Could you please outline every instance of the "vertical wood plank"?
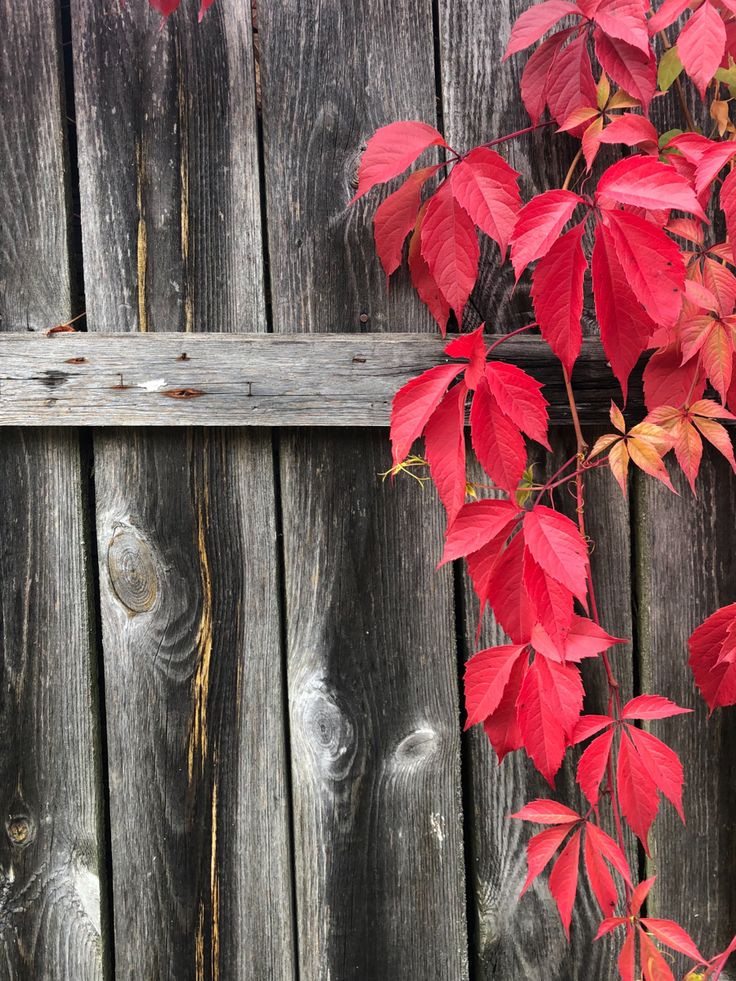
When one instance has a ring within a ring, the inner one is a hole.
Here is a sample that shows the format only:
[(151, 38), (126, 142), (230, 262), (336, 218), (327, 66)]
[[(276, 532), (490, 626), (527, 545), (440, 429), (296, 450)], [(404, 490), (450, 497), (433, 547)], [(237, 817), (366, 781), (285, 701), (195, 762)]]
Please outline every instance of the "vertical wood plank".
[[(533, 830), (505, 817), (532, 797), (549, 795), (549, 788), (526, 758), (517, 753), (498, 768), (493, 750), (481, 731), (466, 738), (468, 792), (472, 805), (468, 824), (471, 849), (470, 891), (474, 924), (471, 946), (478, 979), (536, 975), (560, 979), (614, 976), (616, 958), (609, 940), (591, 944), (601, 914), (586, 889), (576, 907), (571, 945), (567, 944), (545, 881), (540, 883), (518, 903), (518, 896), (526, 874), (525, 846)], [(501, 60), (513, 22), (529, 5), (527, 0), (509, 0), (490, 6), (484, 2), (459, 4), (439, 0), (439, 43), (445, 135), (449, 143), (461, 151), (531, 124), (518, 94), (523, 55), (502, 64)], [(608, 474), (589, 474), (585, 520), (593, 545), (593, 569), (604, 626), (614, 634), (632, 638), (629, 509)], [(472, 297), (471, 322), (486, 322), (490, 330), (506, 331), (534, 319), (527, 282), (515, 289), (510, 263), (501, 266), (498, 247), (488, 240), (483, 243), (480, 278)], [(506, 143), (501, 152), (521, 174), (523, 198), (561, 184), (576, 150), (576, 142), (546, 130)], [(466, 580), (466, 653), (504, 640), (499, 627), (490, 622), (477, 646), (475, 640), (477, 602)], [(605, 711), (607, 687), (600, 664), (584, 668), (588, 711)], [(633, 690), (632, 645), (616, 649), (611, 656), (624, 692)], [(572, 431), (560, 428), (553, 435), (556, 457), (540, 465), (554, 469), (575, 452)], [(574, 781), (574, 761), (568, 761), (558, 779), (557, 796), (567, 802), (584, 802)], [(558, 505), (575, 519), (574, 502), (558, 494)]]
[[(290, 978), (293, 970), (288, 799), (282, 683), (272, 448), (268, 433), (107, 433), (96, 438), (97, 509), (110, 766), (117, 974), (122, 978)], [(185, 2), (164, 26), (147, 3), (105, 6), (91, 0), (73, 0), (73, 11), (83, 239), (87, 273), (87, 311), (92, 330), (123, 323), (129, 330), (191, 330), (195, 322), (223, 332), (248, 321), (265, 329), (251, 21), (249, 4), (216, 4), (198, 27), (195, 2)]]
[[(451, 576), (433, 569), (443, 529), (438, 503), (400, 482), (382, 485), (377, 474), (391, 462), (385, 434), (334, 432), (289, 433), (281, 445), (298, 924), (301, 976), (304, 981), (390, 978), (399, 981), (461, 979), (467, 976), (459, 765), (457, 664)], [(330, 330), (429, 325), (416, 300), (399, 284), (386, 294), (367, 216), (377, 200), (348, 209), (361, 146), (376, 127), (395, 119), (435, 119), (431, 7), (425, 0), (397, 4), (379, 0), (356, 4), (287, 1), (259, 6), (265, 162), (274, 330)]]
[[(6, 979), (67, 977), (88, 981), (102, 978), (106, 944), (101, 927), (100, 878), (104, 863), (98, 745), (99, 732), (86, 563), (87, 548), (79, 442), (76, 432), (4, 431), (0, 446), (0, 485), (4, 502), (0, 512), (0, 917), (0, 974)], [(3, 35), (0, 44), (0, 86), (3, 102), (3, 126), (0, 147), (0, 330), (43, 330), (69, 318), (71, 309), (64, 152), (65, 126), (60, 57), (60, 31), (55, 6), (2, 3)]]
[[(469, 876), (473, 923), (471, 946), (477, 979), (504, 979), (508, 977), (542, 977), (559, 980), (615, 977), (616, 952), (610, 938), (592, 943), (601, 915), (589, 889), (582, 887), (574, 910), (570, 944), (566, 940), (544, 875), (522, 899), (518, 899), (526, 874), (526, 843), (537, 828), (507, 818), (535, 797), (550, 797), (551, 789), (522, 752), (511, 754), (499, 765), (486, 735), (477, 727), (466, 735), (464, 744), (470, 812), (466, 819), (471, 853)], [(593, 572), (602, 624), (613, 635), (631, 638), (629, 508), (607, 472), (594, 472), (587, 476), (586, 529), (591, 540)], [(467, 655), (479, 648), (509, 642), (491, 615), (487, 614), (479, 642), (475, 644), (478, 604), (467, 576), (464, 581), (465, 609), (465, 646)], [(558, 428), (549, 436), (556, 452), (553, 458), (539, 457), (534, 470), (542, 481), (574, 453), (574, 435), (569, 428)], [(583, 665), (587, 712), (606, 712), (607, 687), (600, 662)], [(561, 770), (552, 796), (580, 810), (586, 804), (574, 780), (578, 753), (571, 752)], [(609, 654), (625, 698), (631, 695), (633, 680), (631, 643), (613, 649)], [(574, 519), (574, 503), (566, 493), (557, 493), (556, 505)], [(635, 860), (637, 847), (629, 836), (627, 854)], [(588, 435), (591, 442), (600, 434), (592, 430)], [(484, 476), (478, 467), (477, 480), (484, 482)]]
[(676, 919), (688, 929), (705, 954), (723, 949), (733, 936), (736, 914), (733, 873), (736, 862), (736, 822), (733, 812), (733, 760), (736, 749), (736, 720), (732, 711), (719, 709), (708, 719), (708, 710), (695, 686), (689, 665), (687, 641), (693, 629), (720, 606), (736, 601), (736, 536), (733, 529), (736, 510), (736, 483), (726, 461), (707, 447), (697, 483), (698, 498), (694, 498), (682, 474), (671, 469), (679, 498), (650, 478), (637, 482), (637, 578), (640, 596), (639, 616), (642, 653), (642, 686), (645, 691), (660, 694), (694, 710), (694, 714), (651, 724), (651, 729), (680, 755), (685, 769), (684, 807), (687, 823), (684, 827), (668, 802), (663, 801), (653, 829), (651, 872), (659, 875), (648, 905), (651, 915)]

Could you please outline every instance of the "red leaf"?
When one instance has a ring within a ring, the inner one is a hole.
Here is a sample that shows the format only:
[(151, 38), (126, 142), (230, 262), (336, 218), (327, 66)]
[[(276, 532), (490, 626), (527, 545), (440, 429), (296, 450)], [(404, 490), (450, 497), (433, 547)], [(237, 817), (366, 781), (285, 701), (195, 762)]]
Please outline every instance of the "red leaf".
[(602, 343), (614, 373), (620, 384), (625, 400), (630, 372), (647, 346), (648, 340), (654, 328), (653, 323), (638, 302), (618, 259), (610, 230), (603, 225), (597, 225), (591, 267), (596, 311), (599, 323)]
[(632, 156), (616, 162), (606, 170), (599, 181), (595, 196), (597, 201), (608, 199), (616, 201), (621, 204), (650, 209), (670, 209), (675, 208), (692, 213), (703, 220), (707, 219), (689, 182), (670, 166), (650, 156)]
[(704, 194), (722, 169), (736, 154), (736, 144), (730, 141), (725, 143), (719, 142), (714, 142), (701, 155), (696, 166), (696, 193), (700, 196)]
[(649, 53), (650, 49), (645, 8), (640, 0), (602, 0), (595, 11), (594, 20), (605, 33), (611, 38), (617, 38), (638, 49), (645, 54)]
[(736, 169), (728, 173), (721, 186), (719, 200), (720, 206), (725, 216), (729, 242), (733, 251), (736, 246)]
[(495, 361), (491, 361), (486, 364), (485, 374), (491, 391), (503, 413), (523, 432), (549, 450), (551, 450), (547, 437), (548, 421), (547, 410), (548, 402), (541, 394), (542, 385), (516, 365)]
[(588, 822), (586, 826), (586, 835), (590, 837), (596, 848), (620, 875), (628, 885), (632, 885), (630, 870), (626, 857), (618, 844), (598, 826)]
[(202, 23), (201, 22), (206, 12), (214, 2), (214, 0), (201, 0), (200, 6), (198, 14), (198, 22)]
[(639, 933), (640, 947), (640, 958), (644, 981), (675, 981), (674, 976), (662, 955), (648, 936), (641, 929)]
[(521, 209), (511, 239), (511, 257), (517, 282), (529, 263), (547, 254), (556, 241), (562, 229), (572, 215), (578, 204), (584, 203), (582, 198), (572, 192), (565, 190), (551, 190), (536, 196)]
[(584, 604), (587, 594), (587, 545), (580, 535), (578, 528), (570, 519), (556, 511), (541, 505), (537, 505), (527, 512), (524, 519), (524, 531), (526, 544), (536, 562), (553, 578), (568, 588)]
[(520, 811), (509, 816), (515, 819), (546, 825), (568, 825), (582, 820), (581, 816), (565, 805), (550, 799), (537, 799), (525, 805)]
[(569, 630), (565, 639), (564, 656), (567, 661), (578, 662), (583, 659), (593, 657), (616, 644), (625, 643), (624, 639), (611, 636), (592, 620), (578, 615), (573, 615)]
[(639, 146), (648, 150), (656, 151), (658, 144), (658, 134), (655, 128), (649, 120), (640, 115), (632, 113), (626, 113), (613, 119), (610, 124), (606, 126), (600, 137), (600, 142), (607, 144), (623, 144), (629, 146)]
[(572, 910), (577, 890), (580, 843), (580, 831), (576, 831), (571, 837), (554, 866), (550, 875), (549, 882), (550, 891), (557, 905), (566, 935), (569, 941)]
[(495, 712), (484, 723), (484, 729), (497, 755), (499, 764), (507, 753), (521, 748), (523, 744), (521, 732), (518, 726), (516, 704), (523, 680), (528, 669), (528, 659), (524, 657), (516, 661), (500, 702)]
[(546, 574), (544, 570), (536, 563), (527, 549), (524, 559), (524, 585), (538, 622), (532, 630), (532, 642), (536, 650), (548, 657), (558, 660), (564, 660), (566, 639), (573, 617), (573, 594), (564, 586)]
[(568, 736), (574, 727), (582, 707), (583, 691), (579, 673), (576, 667), (560, 665), (538, 654), (524, 679), (517, 704), (519, 725), (527, 752), (542, 775), (553, 785), (554, 777), (560, 766), (565, 752)]
[(593, 940), (597, 940), (607, 935), (620, 926), (629, 923), (628, 917), (608, 917), (602, 921), (596, 934)]
[(601, 910), (605, 917), (612, 914), (615, 909), (618, 899), (618, 892), (608, 867), (600, 856), (589, 836), (585, 836), (584, 853), (585, 865), (591, 887)]
[(690, 396), (696, 399), (701, 397), (705, 387), (705, 376), (696, 358), (682, 365), (682, 354), (678, 345), (672, 345), (655, 353), (648, 362), (643, 373), (645, 400), (649, 412), (661, 405), (683, 406)]
[(573, 732), (570, 741), (572, 746), (594, 735), (612, 724), (614, 720), (611, 716), (592, 714), (583, 716), (579, 719)]
[(618, 792), (621, 810), (632, 830), (641, 841), (645, 851), (649, 854), (647, 839), (648, 832), (656, 816), (659, 804), (659, 799), (656, 786), (646, 767), (624, 732), (620, 741), (617, 765), (617, 778)]
[(677, 20), (684, 11), (689, 7), (691, 0), (664, 0), (661, 6), (653, 16), (649, 20), (648, 27), (651, 36), (668, 27)]
[(462, 381), (447, 393), (427, 423), (425, 434), (425, 452), (432, 478), (447, 513), (448, 526), (452, 524), (466, 497), (465, 408), (467, 389)]
[(476, 724), (484, 722), (498, 707), (511, 674), (514, 665), (527, 648), (523, 645), (512, 646), (508, 645), (481, 650), (466, 663), (464, 682), (467, 719), (465, 725), (465, 730)]
[(730, 629), (736, 620), (736, 604), (732, 604), (718, 610), (704, 621), (692, 634), (689, 641), (690, 654), (689, 661), (697, 685), (712, 712), (716, 707), (736, 704), (736, 660), (724, 660), (719, 662), (722, 649), (728, 638)]
[(444, 550), (440, 565), (476, 551), (501, 534), (510, 532), (520, 512), (516, 504), (509, 500), (495, 499), (484, 499), (465, 504), (460, 508), (455, 519), (448, 528)]
[(648, 113), (650, 104), (656, 91), (657, 64), (652, 54), (647, 54), (621, 40), (609, 37), (596, 28), (594, 35), (596, 57), (604, 71), (625, 91), (641, 102), (644, 111)]
[(446, 364), (437, 366), (412, 379), (398, 391), (394, 397), (392, 405), (390, 435), (392, 445), (394, 465), (402, 462), (408, 454), (414, 441), (421, 435), (428, 421), (442, 399), (449, 385), (462, 369), (462, 365)]
[(523, 587), (523, 570), (524, 536), (519, 532), (511, 541), (498, 559), (488, 584), (488, 596), (497, 621), (514, 643), (528, 643), (531, 635), (534, 614), (526, 591)]
[[(614, 731), (610, 728), (594, 739), (582, 754), (578, 763), (576, 780), (591, 805), (596, 805), (599, 798), (599, 787), (605, 773), (612, 746)], [(604, 914), (611, 911), (603, 909)]]
[(388, 181), (402, 173), (425, 150), (434, 145), (447, 146), (442, 135), (433, 127), (423, 122), (408, 121), (404, 122), (394, 122), (378, 129), (368, 141), (359, 166), (358, 175), (358, 188), (350, 203), (354, 202), (377, 184)]
[(526, 467), (526, 448), (520, 432), (500, 408), (490, 389), (485, 376), (479, 384), (472, 401), (470, 416), (472, 446), (479, 462), (497, 485), (512, 495), (516, 490)]
[(377, 208), (374, 218), (374, 234), (376, 250), (387, 277), (391, 275), (401, 265), (404, 241), (410, 232), (414, 229), (421, 204), (421, 193), (424, 183), (439, 168), (435, 166), (420, 169), (409, 176), (400, 188), (387, 197)]
[(572, 29), (557, 33), (540, 45), (529, 58), (523, 70), (520, 82), (520, 88), (522, 99), (533, 124), (537, 125), (547, 103), (548, 81), (550, 71), (558, 53), (566, 39), (571, 35)]
[(513, 26), (506, 51), (503, 57), (504, 61), (514, 54), (528, 47), (537, 41), (562, 18), (570, 14), (580, 14), (577, 4), (564, 0), (548, 0), (526, 10), (517, 18)]
[(451, 178), (452, 190), (456, 199), (477, 226), (498, 244), (503, 258), (521, 206), (521, 201), (518, 185), (518, 172), (512, 169), (499, 154), (488, 148), (478, 147), (470, 152), (453, 168)]
[(643, 918), (641, 922), (656, 938), (671, 948), (683, 954), (697, 963), (705, 962), (705, 960), (692, 939), (686, 931), (674, 921), (663, 919)]
[(532, 294), (535, 312), (543, 337), (570, 374), (580, 352), (582, 341), (581, 319), (583, 307), (583, 290), (584, 276), (587, 265), (581, 242), (586, 222), (582, 222), (558, 239), (536, 266), (532, 275)]
[(685, 283), (685, 268), (681, 253), (675, 242), (653, 224), (637, 215), (621, 211), (610, 211), (605, 214), (606, 226), (615, 249), (618, 260), (637, 299), (644, 307), (652, 320), (659, 325), (671, 326), (678, 320), (682, 306), (682, 293)]
[(421, 229), (421, 250), (431, 275), (461, 324), (464, 309), (476, 280), (480, 251), (474, 224), (466, 211), (455, 199), (450, 184), (446, 181), (429, 201)]
[(682, 708), (663, 696), (644, 694), (633, 698), (623, 706), (622, 719), (638, 719), (645, 720), (662, 719), (692, 712), (691, 709)]
[(656, 876), (654, 876), (637, 884), (633, 891), (630, 903), (630, 912), (632, 916), (637, 916), (642, 908), (643, 904), (656, 880)]
[(524, 895), (529, 887), (545, 868), (564, 839), (569, 833), (570, 825), (561, 825), (546, 829), (532, 837), (527, 844), (527, 862), (528, 872), (519, 897)]
[(474, 390), (477, 386), (485, 370), (486, 349), (483, 337), (484, 323), (476, 330), (453, 339), (444, 347), (444, 353), (452, 357), (469, 359), (469, 363), (465, 370), (465, 383), (469, 389)]
[(554, 71), (550, 72), (547, 81), (547, 103), (551, 113), (561, 126), (575, 110), (584, 106), (595, 106), (597, 97), (596, 85), (592, 73), (586, 34), (582, 33), (557, 54), (554, 63)]
[(637, 751), (657, 787), (674, 806), (683, 822), (685, 821), (682, 800), (682, 790), (684, 782), (683, 767), (676, 753), (660, 740), (647, 731), (632, 727), (628, 729)]
[(635, 956), (636, 952), (635, 945), (635, 932), (632, 928), (627, 928), (626, 937), (621, 949), (617, 963), (621, 979), (621, 981), (635, 981)]
[(181, 0), (149, 0), (150, 5), (165, 17), (167, 17), (172, 13), (177, 10), (180, 4)]
[(721, 452), (731, 465), (732, 469), (736, 472), (736, 460), (734, 456), (733, 448), (730, 435), (725, 428), (715, 421), (702, 419), (696, 416), (693, 419), (694, 424), (706, 439), (720, 452)]
[(712, 5), (707, 0), (689, 19), (680, 33), (677, 43), (677, 50), (685, 71), (695, 83), (703, 100), (708, 85), (713, 78), (723, 59), (726, 41), (726, 31), (722, 18)]
[(426, 203), (421, 210), (414, 231), (410, 240), (408, 252), (408, 264), (412, 282), (420, 299), (426, 306), (438, 324), (444, 337), (450, 313), (450, 307), (434, 279), (424, 258), (421, 253), (421, 228), (426, 210)]

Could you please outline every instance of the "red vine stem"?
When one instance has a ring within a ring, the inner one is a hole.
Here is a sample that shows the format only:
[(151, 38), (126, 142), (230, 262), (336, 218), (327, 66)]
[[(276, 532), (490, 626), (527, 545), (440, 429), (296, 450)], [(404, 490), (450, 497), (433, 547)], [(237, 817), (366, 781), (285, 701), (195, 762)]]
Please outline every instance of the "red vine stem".
[(555, 124), (556, 120), (548, 120), (513, 132), (486, 142), (475, 148), (476, 149), (481, 147), (485, 148), (489, 148), (535, 131)]
[(516, 329), (502, 336), (489, 346), (487, 354), (489, 354), (500, 345), (512, 337), (534, 328), (538, 327), (538, 324), (535, 322)]

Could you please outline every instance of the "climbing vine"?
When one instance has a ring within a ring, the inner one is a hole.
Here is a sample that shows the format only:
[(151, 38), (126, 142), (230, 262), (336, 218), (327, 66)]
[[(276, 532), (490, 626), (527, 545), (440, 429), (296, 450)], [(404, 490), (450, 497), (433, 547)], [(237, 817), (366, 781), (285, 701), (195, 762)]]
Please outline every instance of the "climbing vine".
[[(648, 853), (648, 835), (664, 797), (683, 819), (683, 765), (674, 751), (640, 724), (688, 713), (660, 694), (644, 694), (623, 702), (610, 651), (623, 641), (606, 630), (597, 608), (585, 522), (585, 483), (589, 471), (607, 466), (625, 494), (632, 465), (673, 490), (665, 460), (671, 452), (694, 492), (705, 439), (736, 468), (732, 444), (723, 421), (736, 419), (736, 283), (736, 129), (730, 119), (730, 103), (736, 96), (736, 0), (666, 0), (654, 10), (648, 0), (548, 0), (530, 6), (513, 25), (505, 59), (534, 47), (521, 74), (520, 93), (531, 125), (463, 152), (451, 147), (436, 128), (423, 122), (393, 122), (373, 134), (361, 159), (356, 199), (402, 174), (429, 148), (441, 148), (443, 161), (416, 169), (378, 205), (374, 221), (376, 250), (388, 278), (406, 261), (413, 286), (444, 334), (450, 322), (462, 330), (465, 309), (479, 274), (479, 232), (496, 242), (503, 262), (509, 254), (516, 280), (530, 276), (534, 321), (487, 344), (484, 326), (452, 339), (444, 349), (450, 360), (409, 381), (394, 398), (391, 425), (394, 474), (426, 468), (448, 515), (442, 563), (464, 559), (479, 602), (480, 619), (489, 607), (509, 642), (476, 652), (465, 671), (466, 727), (482, 725), (500, 761), (509, 752), (524, 750), (551, 787), (570, 747), (586, 744), (575, 771), (585, 805), (576, 809), (551, 798), (529, 801), (513, 818), (544, 827), (527, 842), (528, 874), (522, 892), (550, 865), (549, 886), (568, 937), (582, 864), (602, 915), (596, 939), (612, 932), (620, 939), (618, 966), (622, 981), (661, 981), (675, 977), (662, 947), (679, 952), (692, 963), (686, 978), (717, 980), (736, 944), (706, 958), (681, 925), (641, 914), (655, 878), (637, 882), (635, 856), (628, 858), (623, 826), (627, 823)], [(507, 337), (538, 330), (561, 365), (577, 450), (545, 483), (536, 483), (528, 462), (527, 439), (549, 450), (547, 408), (541, 385), (522, 368), (493, 356)], [(588, 274), (603, 349), (622, 393), (610, 409), (612, 431), (589, 446), (579, 420), (573, 372), (582, 347), (581, 320)], [(736, 604), (714, 612), (690, 637), (690, 662), (696, 683), (711, 710), (736, 703)], [(519, 174), (503, 159), (502, 144), (548, 126), (577, 141), (564, 183), (523, 202)], [(607, 714), (583, 714), (584, 690), (579, 663), (598, 659), (608, 687)], [(645, 419), (630, 425), (624, 416), (629, 376), (644, 354)], [(468, 405), (472, 451), (490, 480), (486, 492), (468, 483), (465, 433)], [(660, 133), (648, 116), (653, 99), (674, 93), (670, 129)], [(708, 133), (698, 129), (688, 106), (686, 86), (693, 85), (710, 110)], [(576, 500), (576, 522), (555, 509), (554, 490), (569, 485)], [(601, 146), (621, 147), (620, 159), (604, 169), (596, 164)], [(707, 217), (721, 211), (727, 234), (721, 241)], [(424, 456), (412, 451), (423, 436)]]

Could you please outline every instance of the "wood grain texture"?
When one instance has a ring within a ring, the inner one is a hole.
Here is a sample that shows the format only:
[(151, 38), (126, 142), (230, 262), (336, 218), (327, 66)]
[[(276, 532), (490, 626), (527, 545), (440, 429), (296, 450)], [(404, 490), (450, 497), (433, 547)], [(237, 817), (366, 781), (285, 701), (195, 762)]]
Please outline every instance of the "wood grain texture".
[[(437, 503), (408, 493), (402, 485), (382, 485), (377, 475), (391, 459), (384, 435), (312, 431), (289, 435), (281, 444), (292, 757), (301, 981), (383, 981), (443, 981), (467, 978), (459, 765), (457, 667), (451, 579), (432, 570), (443, 528)], [(429, 325), (415, 298), (394, 285), (387, 297), (366, 214), (375, 202), (347, 208), (361, 145), (376, 127), (397, 118), (435, 119), (431, 5), (423, 0), (393, 3), (374, 0), (361, 4), (290, 0), (259, 6), (267, 213), (275, 332), (380, 329), (399, 324)]]
[(681, 473), (672, 478), (681, 496), (677, 497), (653, 480), (643, 479), (637, 485), (637, 575), (639, 592), (643, 690), (661, 694), (694, 711), (692, 715), (650, 724), (651, 730), (679, 754), (685, 767), (684, 805), (687, 823), (684, 828), (672, 807), (664, 800), (653, 829), (650, 871), (658, 873), (658, 882), (648, 904), (651, 915), (673, 918), (684, 925), (707, 956), (724, 948), (733, 935), (736, 921), (736, 897), (733, 886), (733, 870), (736, 865), (736, 822), (733, 811), (733, 760), (736, 749), (736, 718), (731, 710), (717, 709), (711, 717), (694, 683), (688, 663), (688, 635), (719, 606), (736, 601), (736, 543), (733, 524), (736, 511), (736, 482), (725, 460), (706, 449), (694, 499)]
[[(293, 966), (288, 806), (278, 600), (273, 461), (269, 434), (117, 432), (98, 436), (95, 441), (98, 532), (110, 767), (117, 977), (129, 979), (291, 978)], [(265, 328), (250, 11), (247, 4), (216, 4), (198, 27), (195, 2), (185, 2), (165, 26), (147, 3), (101, 5), (94, 0), (75, 0), (72, 5), (88, 323), (94, 331), (121, 322), (130, 331), (192, 330), (196, 322), (224, 332), (241, 322)]]
[[(263, 334), (233, 335), (129, 334), (103, 335), (79, 333), (42, 337), (0, 336), (0, 425), (187, 426), (387, 426), (394, 394), (408, 379), (449, 358), (443, 354), (444, 342), (439, 336), (415, 334)], [(523, 367), (544, 384), (551, 420), (568, 422), (569, 411), (560, 369), (543, 340), (530, 336), (508, 340), (494, 352), (494, 357)], [(583, 421), (607, 420), (611, 399), (620, 395), (598, 340), (586, 339), (573, 375)], [(629, 408), (641, 410), (641, 367), (632, 379)]]
[[(98, 753), (99, 719), (94, 694), (94, 659), (89, 606), (83, 482), (77, 433), (5, 431), (0, 444), (0, 654), (0, 974), (7, 981), (66, 978), (100, 981), (106, 955), (107, 931), (101, 921), (101, 874), (104, 864)], [(64, 150), (65, 121), (60, 72), (61, 41), (55, 4), (0, 4), (4, 30), (0, 42), (0, 85), (3, 107), (0, 172), (0, 330), (24, 332), (48, 327), (71, 316)]]
[[(507, 818), (533, 798), (550, 796), (550, 788), (522, 752), (512, 754), (499, 766), (490, 743), (479, 726), (467, 733), (464, 743), (465, 771), (468, 777), (466, 826), (469, 830), (471, 853), (469, 876), (472, 920), (471, 947), (476, 978), (486, 981), (516, 977), (543, 977), (560, 981), (615, 977), (616, 952), (610, 938), (591, 944), (601, 915), (587, 886), (581, 889), (574, 911), (571, 944), (567, 943), (544, 874), (520, 901), (519, 896), (526, 874), (526, 842), (541, 828)], [(613, 635), (631, 638), (629, 514), (624, 498), (608, 473), (594, 472), (587, 476), (586, 509), (587, 531), (592, 543), (592, 561), (602, 623)], [(478, 644), (476, 640), (478, 603), (467, 575), (463, 576), (466, 656), (479, 649), (509, 641), (488, 612)], [(531, 448), (537, 476), (554, 472), (574, 451), (574, 436), (568, 428), (551, 431), (554, 458)], [(602, 712), (607, 708), (607, 687), (601, 662), (585, 664), (583, 673), (586, 690), (585, 712)], [(580, 752), (570, 752), (556, 782), (555, 798), (584, 810), (586, 804), (575, 783), (575, 765)], [(631, 643), (610, 651), (612, 664), (626, 698), (632, 690)], [(557, 494), (556, 506), (575, 518), (574, 503), (566, 492)], [(636, 847), (629, 837), (629, 854), (636, 867)], [(487, 480), (476, 463), (474, 479), (481, 483)], [(593, 430), (586, 434), (593, 440), (598, 434)]]

